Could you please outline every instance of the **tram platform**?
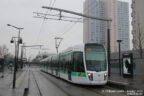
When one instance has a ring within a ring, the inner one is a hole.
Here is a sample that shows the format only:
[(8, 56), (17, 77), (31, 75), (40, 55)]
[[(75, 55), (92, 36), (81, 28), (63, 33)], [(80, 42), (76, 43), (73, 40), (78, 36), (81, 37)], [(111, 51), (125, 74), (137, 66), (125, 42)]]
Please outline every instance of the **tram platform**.
[(114, 86), (122, 88), (120, 87), (123, 87), (125, 89), (131, 90), (129, 89), (134, 90), (144, 90), (144, 82), (143, 84), (142, 79), (140, 75), (134, 75), (134, 77), (132, 78), (125, 78), (121, 75), (120, 77), (120, 74), (112, 73), (108, 80), (108, 84), (110, 85), (114, 85)]
[[(29, 68), (25, 68), (23, 69), (18, 71), (17, 73), (16, 84), (16, 88), (14, 89), (12, 88), (13, 82), (12, 84), (13, 80), (13, 74), (8, 72), (9, 73), (4, 74), (4, 76), (2, 79), (0, 76), (0, 96), (28, 96), (28, 95), (24, 95), (26, 94), (30, 94), (29, 95), (30, 96), (36, 96), (37, 94), (37, 90), (38, 90), (35, 83), (34, 84), (35, 79), (37, 79), (40, 85), (44, 92), (45, 93), (47, 94), (47, 92), (44, 88), (43, 90), (43, 83), (44, 84), (43, 82), (39, 82), (39, 81), (44, 80), (46, 79), (42, 79), (41, 76), (39, 78), (40, 73), (38, 73), (39, 71), (37, 73), (36, 69), (32, 70), (32, 69), (30, 70)], [(132, 79), (128, 78), (124, 78), (118, 74), (111, 74), (111, 76), (108, 81), (109, 86), (112, 87), (114, 84), (116, 88), (119, 87), (120, 89), (125, 88), (122, 90), (138, 90), (142, 91), (144, 89), (144, 85), (141, 81), (141, 77), (139, 76), (134, 76), (134, 78)], [(28, 88), (29, 92), (30, 93), (26, 93)], [(49, 89), (50, 90), (52, 90), (50, 86)], [(29, 78), (31, 78), (30, 80), (29, 82)], [(47, 83), (50, 84), (51, 86), (51, 83)], [(28, 87), (30, 86), (31, 88)], [(1, 73), (0, 75), (1, 77)], [(61, 96), (63, 96), (62, 94)]]
[[(24, 96), (24, 92), (26, 87), (26, 84), (27, 80), (25, 79), (24, 78), (24, 77), (26, 74), (27, 69), (23, 69), (21, 70), (22, 69), (18, 70), (17, 74), (16, 75), (16, 82), (14, 90), (12, 87), (13, 87), (13, 72), (8, 72), (10, 71), (3, 73), (5, 74), (1, 73), (0, 74), (0, 96)], [(22, 82), (25, 83), (23, 86), (22, 83)]]

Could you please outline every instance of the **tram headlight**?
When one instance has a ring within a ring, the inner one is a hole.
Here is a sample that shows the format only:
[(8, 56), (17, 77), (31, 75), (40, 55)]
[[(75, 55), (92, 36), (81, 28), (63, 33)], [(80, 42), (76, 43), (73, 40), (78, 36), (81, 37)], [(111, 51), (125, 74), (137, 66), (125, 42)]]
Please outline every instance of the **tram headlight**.
[(93, 73), (88, 73), (89, 78), (92, 74)]
[(104, 76), (107, 77), (107, 73), (104, 73)]
[(108, 75), (107, 73), (104, 73), (104, 80), (106, 80)]
[(88, 77), (90, 81), (93, 81), (93, 74), (92, 73), (88, 73)]

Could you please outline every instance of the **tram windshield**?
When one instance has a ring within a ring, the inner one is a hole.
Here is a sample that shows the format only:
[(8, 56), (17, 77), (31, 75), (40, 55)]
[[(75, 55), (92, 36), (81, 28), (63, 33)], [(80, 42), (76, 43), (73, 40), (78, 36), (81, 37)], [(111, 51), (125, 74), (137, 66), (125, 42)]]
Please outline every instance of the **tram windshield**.
[(96, 45), (92, 44), (94, 45), (87, 45), (85, 46), (86, 60), (86, 66), (88, 71), (96, 71), (97, 72), (102, 71), (106, 71), (106, 55), (104, 47), (100, 45)]

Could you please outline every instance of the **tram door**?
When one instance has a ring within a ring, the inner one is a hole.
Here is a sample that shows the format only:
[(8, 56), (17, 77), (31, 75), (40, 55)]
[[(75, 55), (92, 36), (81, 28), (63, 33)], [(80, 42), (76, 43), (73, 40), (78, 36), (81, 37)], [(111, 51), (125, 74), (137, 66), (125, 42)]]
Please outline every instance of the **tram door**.
[(72, 72), (68, 71), (68, 80), (71, 80), (71, 73)]
[(68, 80), (69, 80), (73, 79), (71, 77), (71, 72), (72, 60), (72, 53), (70, 53), (70, 55), (69, 53), (67, 57), (68, 63)]

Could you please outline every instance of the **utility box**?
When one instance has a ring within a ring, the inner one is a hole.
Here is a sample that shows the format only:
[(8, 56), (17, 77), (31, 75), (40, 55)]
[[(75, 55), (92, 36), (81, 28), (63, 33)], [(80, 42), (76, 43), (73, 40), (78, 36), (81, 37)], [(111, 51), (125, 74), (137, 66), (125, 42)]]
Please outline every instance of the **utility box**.
[(123, 54), (122, 63), (122, 69), (123, 77), (126, 78), (133, 78), (133, 54), (131, 53), (125, 53)]

